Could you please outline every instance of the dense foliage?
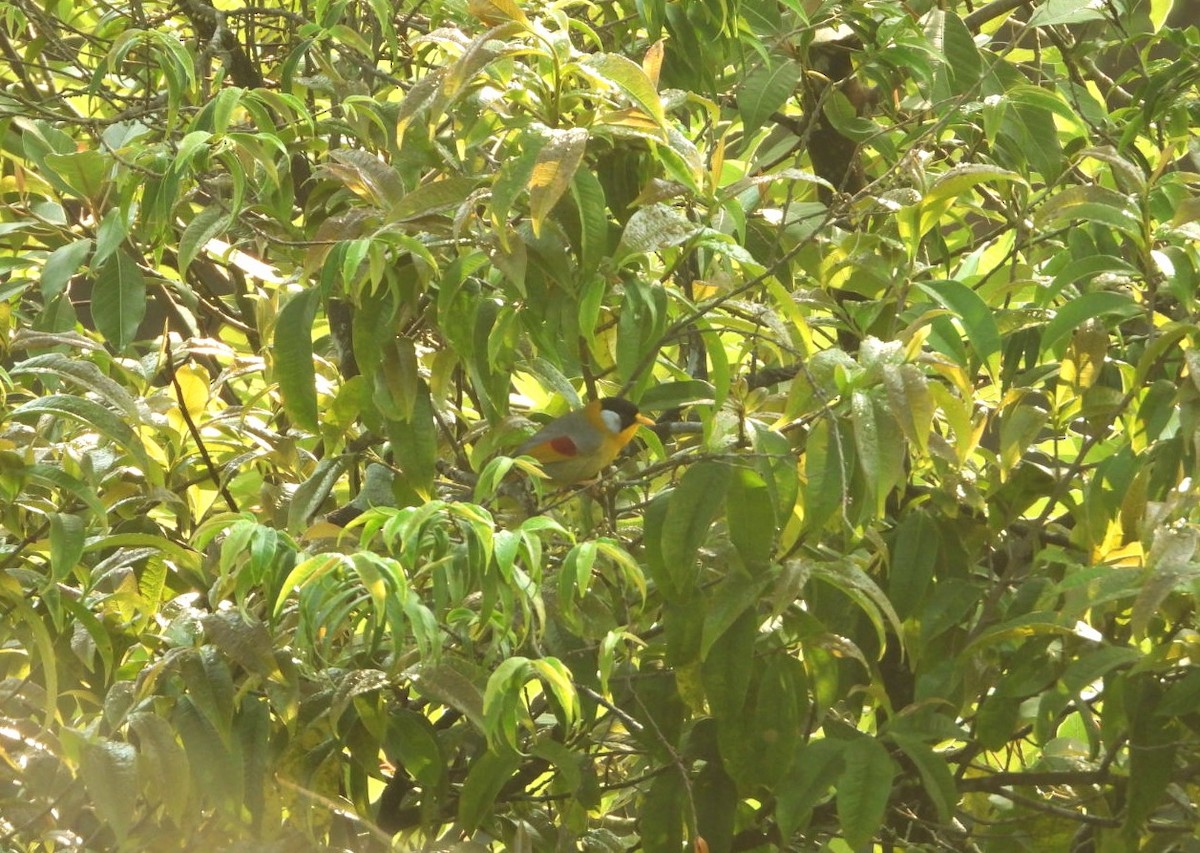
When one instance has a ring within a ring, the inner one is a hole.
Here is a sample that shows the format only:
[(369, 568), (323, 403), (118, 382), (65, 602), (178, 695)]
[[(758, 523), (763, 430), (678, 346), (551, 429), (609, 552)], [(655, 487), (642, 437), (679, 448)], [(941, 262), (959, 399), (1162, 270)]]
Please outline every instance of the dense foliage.
[[(1200, 40), (1194, 3), (1172, 2), (808, 3), (797, 0), (428, 0), (82, 3), (13, 0), (0, 10), (0, 744), (0, 849), (448, 849), (713, 851), (790, 849), (1195, 850), (1200, 751), (1197, 597), (1200, 592), (1200, 303)], [(556, 414), (605, 393), (625, 395), (658, 420), (596, 485), (559, 491), (507, 456), (530, 428), (518, 413)], [(342, 530), (321, 517), (360, 492), (361, 515)]]

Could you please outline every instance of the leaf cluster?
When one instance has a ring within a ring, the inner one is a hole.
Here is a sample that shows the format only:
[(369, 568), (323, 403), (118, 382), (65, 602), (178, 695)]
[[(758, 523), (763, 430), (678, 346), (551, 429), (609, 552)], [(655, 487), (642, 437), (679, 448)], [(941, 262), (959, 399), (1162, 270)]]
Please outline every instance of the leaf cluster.
[[(1166, 849), (1193, 836), (1200, 760), (1196, 608), (1200, 539), (1197, 470), (1200, 50), (1193, 0), (1144, 4), (823, 4), (793, 0), (333, 3), (71, 5), (14, 0), (0, 14), (0, 846), (27, 850), (212, 848), (624, 850), (915, 849)], [(555, 491), (510, 454), (529, 429), (518, 413), (556, 414), (603, 395), (625, 395), (658, 420), (596, 485)], [(343, 531), (321, 517), (352, 498), (358, 517)]]

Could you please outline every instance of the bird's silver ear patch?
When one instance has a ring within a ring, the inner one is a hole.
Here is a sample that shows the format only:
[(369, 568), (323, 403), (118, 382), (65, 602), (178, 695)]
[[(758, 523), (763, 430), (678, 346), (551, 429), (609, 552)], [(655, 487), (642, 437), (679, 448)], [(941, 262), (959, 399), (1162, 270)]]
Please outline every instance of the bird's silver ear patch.
[(610, 432), (615, 434), (621, 432), (622, 428), (622, 420), (620, 415), (616, 412), (606, 409), (601, 409), (600, 416), (605, 426)]

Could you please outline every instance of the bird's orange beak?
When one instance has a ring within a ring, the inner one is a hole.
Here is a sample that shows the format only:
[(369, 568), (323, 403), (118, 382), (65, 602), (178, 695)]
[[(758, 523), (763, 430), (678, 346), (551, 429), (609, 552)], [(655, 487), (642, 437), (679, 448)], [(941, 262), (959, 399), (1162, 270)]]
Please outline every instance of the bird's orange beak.
[(636, 421), (646, 426), (654, 426), (656, 422), (652, 419), (644, 415), (639, 413), (636, 417)]

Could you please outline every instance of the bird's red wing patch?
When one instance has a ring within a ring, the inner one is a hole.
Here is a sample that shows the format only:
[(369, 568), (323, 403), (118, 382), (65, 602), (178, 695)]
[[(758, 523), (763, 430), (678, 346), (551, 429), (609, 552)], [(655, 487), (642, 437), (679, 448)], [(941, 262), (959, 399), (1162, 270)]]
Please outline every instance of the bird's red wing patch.
[(557, 453), (564, 457), (574, 457), (577, 453), (577, 448), (571, 437), (565, 435), (551, 439), (548, 443), (551, 448)]

